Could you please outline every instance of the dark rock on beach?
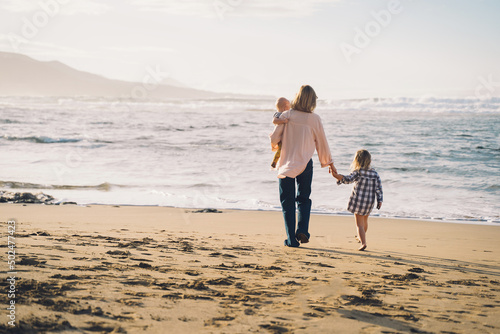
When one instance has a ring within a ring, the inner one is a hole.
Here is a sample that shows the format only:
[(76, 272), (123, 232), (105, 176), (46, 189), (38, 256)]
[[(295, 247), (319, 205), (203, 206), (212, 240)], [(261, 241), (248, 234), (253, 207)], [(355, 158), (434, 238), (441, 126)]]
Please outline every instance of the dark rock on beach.
[(209, 208), (205, 208), (207, 209), (202, 209), (190, 211), (192, 213), (222, 213), (222, 211), (215, 209)]
[(16, 193), (5, 191), (0, 190), (0, 203), (17, 203), (40, 204), (54, 204), (54, 198), (53, 196), (42, 193), (33, 194), (28, 192), (21, 193), (16, 191)]

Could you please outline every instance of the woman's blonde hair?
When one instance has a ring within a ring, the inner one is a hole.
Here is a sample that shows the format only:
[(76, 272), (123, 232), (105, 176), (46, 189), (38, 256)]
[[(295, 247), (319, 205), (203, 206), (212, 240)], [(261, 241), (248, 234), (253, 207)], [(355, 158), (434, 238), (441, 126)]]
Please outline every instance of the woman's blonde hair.
[(363, 169), (367, 170), (370, 169), (371, 161), (371, 155), (368, 151), (364, 149), (361, 149), (356, 152), (353, 161), (351, 165), (351, 170), (353, 171)]
[(317, 98), (316, 94), (314, 90), (311, 86), (307, 85), (303, 85), (297, 94), (292, 102), (291, 107), (294, 110), (305, 112), (312, 113), (316, 106), (316, 102)]

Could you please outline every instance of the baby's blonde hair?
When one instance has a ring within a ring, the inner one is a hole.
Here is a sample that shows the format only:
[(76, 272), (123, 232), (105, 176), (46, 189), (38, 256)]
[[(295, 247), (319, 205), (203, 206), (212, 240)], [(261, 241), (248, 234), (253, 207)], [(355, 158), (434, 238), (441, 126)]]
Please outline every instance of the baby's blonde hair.
[(371, 155), (368, 151), (364, 149), (361, 149), (356, 152), (353, 161), (351, 165), (351, 170), (354, 171), (358, 170), (363, 169), (367, 170), (370, 169), (371, 161)]
[(278, 111), (286, 111), (284, 110), (287, 103), (290, 103), (290, 101), (284, 97), (281, 97), (277, 99), (276, 104), (275, 104)]

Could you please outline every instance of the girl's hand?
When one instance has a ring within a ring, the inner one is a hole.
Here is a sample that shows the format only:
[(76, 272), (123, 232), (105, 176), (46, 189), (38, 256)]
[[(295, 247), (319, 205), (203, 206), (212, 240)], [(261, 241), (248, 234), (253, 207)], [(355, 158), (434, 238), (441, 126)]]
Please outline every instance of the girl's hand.
[(377, 204), (377, 208), (379, 211), (382, 206), (382, 202), (378, 202)]
[(329, 173), (331, 173), (333, 177), (337, 179), (339, 181), (343, 179), (343, 175), (337, 173), (336, 169), (332, 169), (330, 166), (329, 171)]

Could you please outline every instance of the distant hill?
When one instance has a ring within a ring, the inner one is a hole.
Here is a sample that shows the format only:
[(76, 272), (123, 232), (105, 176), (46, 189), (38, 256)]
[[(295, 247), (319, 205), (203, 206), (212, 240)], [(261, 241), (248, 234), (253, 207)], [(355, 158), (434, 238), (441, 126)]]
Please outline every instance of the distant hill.
[(151, 98), (209, 98), (232, 97), (251, 97), (248, 96), (218, 93), (165, 84), (156, 85), (154, 80), (150, 80), (151, 85), (146, 87), (141, 83), (136, 83), (110, 79), (97, 75), (77, 70), (57, 61), (39, 61), (21, 54), (0, 52), (0, 96), (78, 96), (140, 98), (144, 97)]

